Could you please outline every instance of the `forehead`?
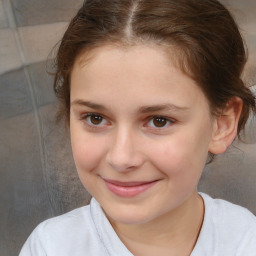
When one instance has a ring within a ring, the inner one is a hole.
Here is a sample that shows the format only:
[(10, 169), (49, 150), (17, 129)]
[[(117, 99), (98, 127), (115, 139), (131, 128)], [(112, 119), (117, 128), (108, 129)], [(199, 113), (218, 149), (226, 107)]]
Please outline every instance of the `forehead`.
[(160, 64), (160, 63), (169, 66), (169, 60), (173, 63), (174, 57), (174, 51), (170, 60), (165, 56), (167, 56), (167, 52), (164, 47), (153, 44), (146, 44), (140, 43), (142, 44), (128, 45), (110, 44), (99, 46), (90, 50), (85, 50), (75, 59), (75, 63), (73, 69), (78, 68), (82, 69), (88, 67), (88, 66), (93, 67), (91, 66), (105, 65), (106, 62), (110, 63), (111, 62), (117, 61), (121, 63), (123, 59), (128, 65), (132, 62), (133, 64), (137, 63), (142, 62), (146, 59), (151, 60), (146, 67), (148, 67), (152, 62)]
[(167, 57), (166, 51), (159, 47), (140, 45), (125, 48), (113, 46), (105, 46), (95, 49), (89, 53), (84, 53), (77, 58), (71, 76), (71, 99), (80, 96), (85, 98), (92, 97), (100, 101), (111, 98), (113, 104), (115, 100), (121, 99), (129, 103), (143, 103), (143, 101), (149, 101), (156, 104), (160, 101), (167, 101), (172, 104), (181, 105), (188, 104), (189, 106), (200, 98), (207, 102), (203, 93), (195, 81), (178, 69), (172, 60), (170, 53)]

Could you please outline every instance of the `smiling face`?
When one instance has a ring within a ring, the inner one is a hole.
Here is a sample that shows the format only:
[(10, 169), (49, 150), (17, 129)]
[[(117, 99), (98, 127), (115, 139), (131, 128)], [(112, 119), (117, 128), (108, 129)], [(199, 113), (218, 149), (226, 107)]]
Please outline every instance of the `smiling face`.
[(115, 222), (135, 224), (146, 223), (180, 208), (189, 201), (193, 202), (197, 197), (196, 188), (205, 163), (212, 138), (214, 120), (211, 116), (207, 99), (194, 81), (175, 67), (165, 53), (159, 47), (136, 46), (126, 49), (108, 46), (104, 46), (93, 51), (93, 55), (87, 63), (80, 61), (87, 56), (81, 56), (76, 60), (71, 77), (71, 100), (70, 123), (71, 140), (74, 158), (80, 179), (85, 187), (100, 204), (108, 216)]

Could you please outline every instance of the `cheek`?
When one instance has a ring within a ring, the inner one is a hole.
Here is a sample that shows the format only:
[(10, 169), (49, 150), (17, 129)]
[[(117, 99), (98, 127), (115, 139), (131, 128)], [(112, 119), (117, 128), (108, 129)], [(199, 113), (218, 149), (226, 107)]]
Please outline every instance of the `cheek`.
[[(72, 141), (73, 156), (77, 169), (79, 172), (83, 171), (89, 171), (93, 169), (94, 169), (95, 164), (97, 161), (99, 153), (97, 147), (90, 146), (90, 143), (84, 142), (78, 141), (80, 142)], [(90, 151), (89, 149), (90, 147)]]
[(74, 160), (79, 174), (88, 172), (92, 172), (97, 166), (100, 162), (104, 153), (104, 144), (102, 140), (99, 138), (94, 137), (96, 136), (91, 136), (83, 131), (74, 131), (73, 133), (71, 129), (71, 142)]
[(151, 156), (152, 162), (156, 167), (159, 170), (172, 179), (177, 179), (181, 178), (186, 180), (200, 177), (200, 175), (204, 166), (207, 155), (207, 148), (201, 145), (198, 145), (197, 141), (195, 137), (185, 136), (182, 133), (181, 136), (175, 136), (175, 138), (171, 138), (168, 140), (163, 141), (155, 144), (154, 149), (149, 153)]
[(97, 180), (95, 174), (99, 168), (99, 167), (104, 156), (104, 146), (102, 140), (96, 139), (90, 136), (86, 135), (79, 136), (76, 132), (75, 136), (71, 136), (71, 141), (74, 159), (78, 175), (83, 185), (90, 194), (94, 195)]
[(158, 168), (158, 169), (162, 170), (167, 174), (170, 172), (179, 173), (182, 168), (183, 163), (184, 165), (184, 160), (188, 161), (187, 157), (187, 153), (185, 148), (181, 145), (184, 145), (184, 139), (177, 139), (173, 140), (171, 138), (168, 142), (168, 140), (159, 142), (154, 145), (154, 149), (150, 151), (151, 158), (153, 162)]

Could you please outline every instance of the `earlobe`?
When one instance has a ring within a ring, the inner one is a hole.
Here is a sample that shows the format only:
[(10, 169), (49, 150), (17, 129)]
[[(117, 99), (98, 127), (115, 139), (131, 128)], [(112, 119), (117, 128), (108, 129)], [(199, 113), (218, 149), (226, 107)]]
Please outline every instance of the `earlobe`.
[(226, 151), (229, 145), (231, 145), (237, 134), (237, 128), (243, 105), (243, 104), (242, 100), (238, 97), (233, 97), (227, 104), (225, 108), (223, 109), (221, 114), (215, 118), (212, 137), (209, 147), (209, 151), (213, 154), (220, 154)]

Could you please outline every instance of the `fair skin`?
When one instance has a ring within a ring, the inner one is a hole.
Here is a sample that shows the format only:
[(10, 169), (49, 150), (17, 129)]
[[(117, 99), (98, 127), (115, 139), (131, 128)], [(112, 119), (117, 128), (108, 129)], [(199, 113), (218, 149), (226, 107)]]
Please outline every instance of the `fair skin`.
[(91, 52), (90, 60), (84, 62), (87, 56), (83, 54), (75, 61), (71, 77), (71, 97), (70, 128), (73, 153), (79, 176), (84, 186), (101, 205), (114, 229), (127, 248), (135, 255), (190, 255), (197, 240), (203, 220), (204, 212), (203, 202), (196, 189), (200, 177), (209, 151), (216, 154), (223, 153), (236, 135), (237, 122), (241, 111), (242, 103), (238, 98), (233, 99), (219, 118), (211, 116), (208, 102), (204, 94), (194, 81), (179, 70), (159, 47), (139, 45), (128, 48), (109, 46), (103, 46)]

